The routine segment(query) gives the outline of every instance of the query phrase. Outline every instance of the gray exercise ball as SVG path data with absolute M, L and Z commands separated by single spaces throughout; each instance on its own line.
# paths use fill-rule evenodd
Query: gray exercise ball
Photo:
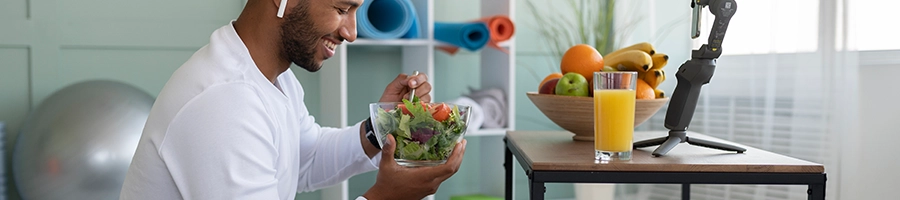
M 36 109 L 31 112 L 25 122 L 14 148 L 12 164 L 15 183 L 22 198 L 27 200 L 34 199 L 118 199 L 120 191 L 154 99 L 153 97 L 137 88 L 123 83 L 111 81 L 87 81 L 74 84 L 57 91 L 43 101 Z

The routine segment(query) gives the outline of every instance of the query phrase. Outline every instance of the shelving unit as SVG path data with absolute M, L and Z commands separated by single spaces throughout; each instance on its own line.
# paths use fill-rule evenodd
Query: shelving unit
M 423 46 L 434 45 L 438 42 L 436 41 L 424 39 L 401 39 L 381 40 L 365 39 L 361 38 L 352 43 L 349 43 L 346 45 L 353 46 L 369 45 L 374 46 Z
M 343 127 L 350 126 L 357 123 L 356 119 L 349 119 L 352 113 L 348 107 L 351 100 L 365 99 L 373 97 L 357 97 L 358 94 L 348 94 L 348 88 L 363 87 L 374 90 L 382 90 L 384 86 L 351 86 L 347 74 L 356 75 L 349 65 L 354 56 L 350 54 L 352 48 L 399 48 L 400 69 L 391 69 L 405 73 L 410 73 L 416 70 L 429 74 L 429 80 L 434 87 L 432 92 L 441 90 L 440 86 L 443 81 L 452 81 L 435 78 L 435 47 L 443 45 L 442 42 L 434 40 L 434 0 L 412 0 L 419 18 L 421 33 L 425 33 L 422 39 L 405 39 L 377 40 L 361 38 L 352 43 L 344 43 L 337 48 L 335 56 L 325 62 L 324 66 L 319 72 L 320 108 L 323 112 L 317 117 L 317 121 L 324 126 Z M 506 128 L 484 129 L 467 133 L 465 137 L 500 136 L 515 127 L 515 41 L 515 37 L 499 45 L 507 49 L 509 54 L 490 48 L 486 47 L 474 53 L 480 54 L 480 74 L 487 74 L 492 76 L 481 76 L 479 84 L 481 88 L 499 88 L 504 90 L 506 97 L 506 114 L 508 118 Z M 480 0 L 481 16 L 506 15 L 515 20 L 515 0 Z M 348 181 L 321 191 L 321 198 L 331 200 L 336 199 L 347 200 L 356 196 L 349 196 Z M 480 156 L 479 152 L 468 152 L 466 156 Z M 360 102 L 353 102 L 353 106 L 359 106 Z M 371 103 L 363 100 L 364 104 Z M 433 196 L 426 199 L 434 199 Z M 359 112 L 354 109 L 353 113 Z

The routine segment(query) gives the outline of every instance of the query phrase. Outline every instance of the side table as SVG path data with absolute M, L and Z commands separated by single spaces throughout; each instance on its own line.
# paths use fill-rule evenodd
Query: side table
M 514 155 L 529 178 L 530 200 L 544 200 L 545 183 L 552 182 L 584 183 L 673 184 L 682 184 L 682 199 L 690 199 L 690 184 L 765 184 L 788 185 L 808 185 L 807 193 L 810 200 L 824 200 L 826 177 L 823 165 L 794 158 L 739 144 L 734 144 L 748 149 L 741 154 L 688 145 L 679 145 L 662 157 L 651 156 L 652 148 L 635 149 L 631 161 L 616 161 L 604 163 L 595 163 L 593 156 L 593 142 L 572 141 L 572 133 L 564 131 L 509 131 L 504 139 L 506 146 L 504 165 L 505 169 L 506 199 L 513 199 L 512 184 L 513 176 L 512 159 Z M 635 132 L 635 141 L 667 135 L 665 131 Z M 688 136 L 729 144 L 733 143 L 694 132 L 689 132 Z

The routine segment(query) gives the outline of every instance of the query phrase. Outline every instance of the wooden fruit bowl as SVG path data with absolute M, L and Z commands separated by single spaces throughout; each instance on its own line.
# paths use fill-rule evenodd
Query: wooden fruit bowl
M 527 96 L 538 109 L 553 122 L 564 129 L 574 133 L 573 140 L 586 141 L 594 141 L 594 136 L 593 97 L 582 97 L 542 94 L 535 92 L 527 92 Z M 635 127 L 643 123 L 655 114 L 661 107 L 667 103 L 668 98 L 662 98 L 660 99 L 637 99 L 635 106 Z

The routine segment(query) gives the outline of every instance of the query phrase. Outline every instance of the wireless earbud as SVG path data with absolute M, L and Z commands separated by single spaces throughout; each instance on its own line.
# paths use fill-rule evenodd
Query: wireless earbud
M 280 3 L 277 15 L 278 18 L 283 18 L 283 17 L 286 7 L 287 0 L 281 0 L 281 3 Z

